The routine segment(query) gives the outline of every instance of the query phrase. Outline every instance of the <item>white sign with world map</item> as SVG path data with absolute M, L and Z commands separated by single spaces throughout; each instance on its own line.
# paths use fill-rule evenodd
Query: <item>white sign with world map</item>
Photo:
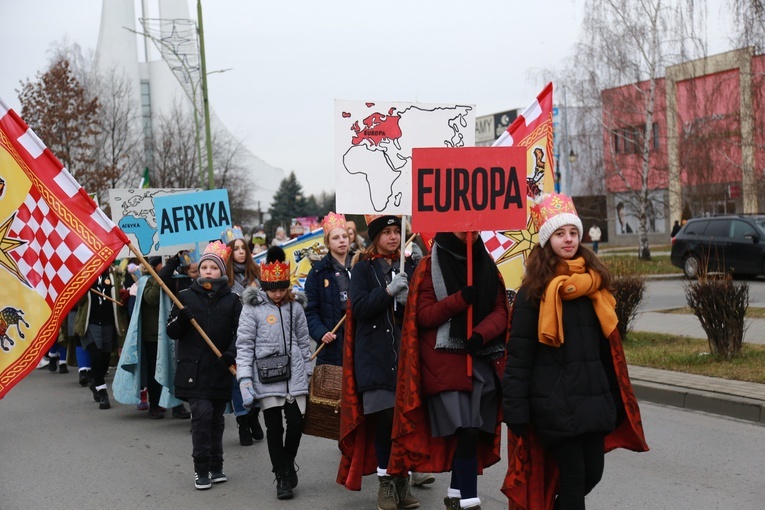
M 335 100 L 336 207 L 338 212 L 350 214 L 411 214 L 412 204 L 412 181 L 411 152 L 413 148 L 444 147 L 472 147 L 475 143 L 475 109 L 473 105 L 411 103 L 403 102 L 371 102 Z
M 173 255 L 182 250 L 196 247 L 194 243 L 181 245 L 165 246 L 160 246 L 156 219 L 154 197 L 161 196 L 189 193 L 197 190 L 191 189 L 110 189 L 109 193 L 112 221 L 123 230 L 131 240 L 132 244 L 139 250 L 144 257 L 160 255 Z M 126 247 L 119 253 L 118 258 L 132 257 L 131 251 Z

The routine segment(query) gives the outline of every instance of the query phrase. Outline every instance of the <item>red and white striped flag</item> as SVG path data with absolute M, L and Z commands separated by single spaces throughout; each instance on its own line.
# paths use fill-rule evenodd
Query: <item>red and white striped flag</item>
M 0 398 L 37 366 L 39 361 L 57 337 L 62 320 L 89 288 L 94 280 L 106 269 L 129 239 L 101 210 L 52 153 L 22 119 L 0 99 Z
M 537 97 L 494 143 L 493 146 L 521 146 L 527 148 L 527 196 L 532 199 L 544 191 L 552 192 L 554 183 L 553 132 L 552 114 L 553 100 L 553 84 L 549 83 Z M 528 218 L 526 230 L 521 230 L 490 232 L 482 232 L 482 238 L 499 268 L 508 289 L 516 289 L 520 286 L 524 270 L 525 259 L 536 242 L 536 229 Z M 528 208 L 533 204 L 532 200 L 528 200 Z

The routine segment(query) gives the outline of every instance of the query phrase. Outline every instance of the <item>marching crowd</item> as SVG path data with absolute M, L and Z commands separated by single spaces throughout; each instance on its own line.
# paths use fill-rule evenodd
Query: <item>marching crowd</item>
M 366 216 L 368 243 L 341 214 L 329 213 L 323 220 L 325 256 L 314 264 L 306 279 L 304 294 L 292 291 L 291 268 L 277 237 L 261 265 L 253 261 L 252 246 L 231 232 L 207 247 L 197 261 L 184 251 L 165 261 L 155 256 L 148 260 L 159 280 L 132 262 L 123 272 L 113 267 L 103 273 L 62 325 L 60 340 L 49 352 L 49 370 L 66 372 L 66 352 L 76 356 L 80 384 L 89 386 L 101 410 L 112 406 L 104 377 L 120 351 L 111 391 L 116 401 L 148 410 L 149 418 L 162 419 L 167 408 L 176 419 L 191 419 L 192 456 L 197 490 L 228 480 L 223 470 L 224 412 L 234 412 L 242 446 L 266 438 L 278 499 L 291 499 L 298 484 L 297 461 L 314 370 L 323 365 L 336 367 L 343 380 L 338 445 L 341 456 L 336 482 L 359 491 L 364 475 L 378 476 L 378 510 L 412 509 L 420 506 L 410 487 L 436 481 L 430 473 L 451 472 L 443 503 L 448 510 L 481 508 L 477 479 L 484 469 L 500 461 L 502 422 L 508 432 L 508 470 L 502 489 L 514 509 L 585 509 L 585 497 L 602 478 L 605 452 L 621 447 L 636 451 L 647 451 L 638 405 L 633 394 L 622 349 L 608 268 L 582 243 L 583 227 L 570 198 L 559 194 L 539 195 L 531 209 L 539 241 L 527 257 L 525 275 L 517 294 L 508 291 L 495 264 L 477 233 L 438 232 L 424 258 L 402 255 L 401 218 L 393 215 Z M 256 250 L 265 249 L 265 235 L 258 237 Z

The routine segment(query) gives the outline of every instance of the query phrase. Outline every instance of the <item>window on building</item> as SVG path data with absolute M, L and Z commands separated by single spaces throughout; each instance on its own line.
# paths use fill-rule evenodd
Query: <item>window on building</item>
M 653 150 L 657 150 L 658 151 L 660 147 L 659 138 L 659 126 L 657 122 L 654 122 L 652 126 L 652 144 Z

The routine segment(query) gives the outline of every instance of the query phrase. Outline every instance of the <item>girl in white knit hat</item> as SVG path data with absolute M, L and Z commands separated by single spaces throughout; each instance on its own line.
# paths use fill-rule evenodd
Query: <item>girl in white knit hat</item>
M 523 452 L 509 444 L 509 450 L 519 452 L 510 459 L 515 468 L 504 484 L 512 501 L 514 492 L 531 491 L 522 496 L 535 502 L 530 508 L 545 508 L 556 496 L 555 509 L 585 509 L 585 497 L 602 478 L 605 451 L 618 447 L 641 451 L 647 450 L 642 428 L 639 409 L 630 383 L 620 337 L 616 329 L 615 300 L 611 293 L 611 276 L 607 268 L 588 247 L 581 245 L 583 227 L 570 197 L 558 194 L 547 194 L 539 197 L 532 207 L 532 219 L 537 227 L 539 244 L 533 248 L 526 262 L 526 273 L 514 302 L 506 368 L 503 380 L 503 419 L 513 435 L 510 441 L 527 450 Z M 551 469 L 544 473 L 545 483 L 535 495 L 527 480 L 534 477 L 516 465 L 527 461 L 530 471 L 544 464 L 533 458 L 535 444 L 542 447 L 545 458 L 557 464 L 557 480 Z

